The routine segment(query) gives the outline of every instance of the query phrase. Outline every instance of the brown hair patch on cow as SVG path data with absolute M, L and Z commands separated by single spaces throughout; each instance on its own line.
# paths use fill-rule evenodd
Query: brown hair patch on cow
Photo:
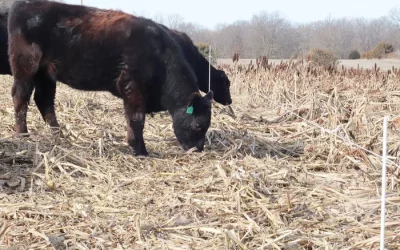
M 117 32 L 129 32 L 129 25 L 131 25 L 134 16 L 128 14 L 121 11 L 103 10 L 96 10 L 88 16 L 83 29 L 84 32 L 87 32 L 92 35 L 96 38 L 100 36 L 109 36 Z
M 83 22 L 82 18 L 74 18 L 72 19 L 64 20 L 58 23 L 57 26 L 59 28 L 71 28 L 76 27 L 83 23 Z
M 56 79 L 57 70 L 56 66 L 54 62 L 50 62 L 47 66 L 47 71 L 50 77 L 54 79 Z

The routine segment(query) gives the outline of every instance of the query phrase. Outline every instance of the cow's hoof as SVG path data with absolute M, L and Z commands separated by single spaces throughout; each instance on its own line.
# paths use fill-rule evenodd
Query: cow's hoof
M 141 159 L 145 159 L 149 157 L 149 155 L 147 154 L 143 155 L 145 154 L 136 154 L 136 158 Z
M 30 135 L 27 130 L 28 129 L 16 129 L 16 134 L 15 132 L 16 137 L 22 138 L 25 137 L 29 137 Z
M 31 135 L 30 134 L 26 132 L 27 133 L 20 133 L 18 132 L 15 134 L 17 138 L 27 138 Z
M 149 156 L 149 155 L 146 149 L 145 148 L 140 150 L 135 150 L 135 156 L 138 158 L 145 158 Z

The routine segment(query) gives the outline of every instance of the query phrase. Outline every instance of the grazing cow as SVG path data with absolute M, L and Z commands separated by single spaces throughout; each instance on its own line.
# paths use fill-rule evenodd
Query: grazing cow
M 166 108 L 172 116 L 174 132 L 179 142 L 185 150 L 196 146 L 199 151 L 203 150 L 205 135 L 210 125 L 211 117 L 211 103 L 213 96 L 213 91 L 202 97 L 196 84 L 196 76 L 184 58 L 180 48 L 167 32 L 151 20 L 132 16 L 123 12 L 107 10 L 40 0 L 15 1 L 9 12 L 8 23 L 9 45 L 8 51 L 14 80 L 12 95 L 14 104 L 17 133 L 27 133 L 26 119 L 28 103 L 34 87 L 35 89 L 34 100 L 45 121 L 53 127 L 59 127 L 54 110 L 54 100 L 57 80 L 66 84 L 73 88 L 88 91 L 108 91 L 123 100 L 128 129 L 127 136 L 129 145 L 134 148 L 136 155 L 148 155 L 144 142 L 143 133 L 146 109 Z
M 193 43 L 193 42 L 187 34 L 174 30 L 170 30 L 163 25 L 159 25 L 169 31 L 171 35 L 181 48 L 185 57 L 196 74 L 198 81 L 198 86 L 200 90 L 207 93 L 209 91 L 208 74 L 209 67 L 208 62 L 199 52 L 197 48 Z M 211 82 L 210 87 L 214 94 L 214 100 L 219 103 L 225 105 L 230 105 L 232 101 L 230 93 L 230 82 L 224 71 L 217 69 L 211 65 Z M 0 74 L 11 74 L 11 70 L 8 63 L 7 46 L 7 12 L 0 13 Z M 166 110 L 160 106 L 159 107 L 147 112 L 156 112 Z
M 172 36 L 175 40 L 180 46 L 188 62 L 191 66 L 195 73 L 198 79 L 198 86 L 200 90 L 206 93 L 209 91 L 209 62 L 200 53 L 195 45 L 188 35 L 182 32 L 175 30 L 170 30 Z M 211 71 L 210 69 L 211 77 L 210 88 L 214 94 L 214 100 L 219 103 L 225 105 L 230 105 L 232 101 L 230 93 L 230 82 L 228 78 L 223 70 L 218 70 L 211 65 Z

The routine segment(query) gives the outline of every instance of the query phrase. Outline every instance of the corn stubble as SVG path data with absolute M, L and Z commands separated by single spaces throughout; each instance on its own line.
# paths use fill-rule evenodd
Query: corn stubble
M 151 157 L 147 159 L 136 159 L 125 141 L 126 128 L 121 101 L 106 93 L 83 93 L 59 84 L 56 100 L 56 107 L 63 135 L 55 134 L 44 123 L 34 103 L 30 104 L 28 118 L 29 138 L 15 138 L 13 130 L 13 108 L 10 92 L 13 78 L 5 76 L 0 77 L 0 227 L 0 249 L 19 249 L 373 249 L 379 246 L 381 159 L 341 140 L 336 135 L 381 155 L 382 116 L 390 115 L 388 146 L 390 159 L 399 165 L 400 151 L 400 71 L 396 68 L 383 72 L 377 67 L 370 69 L 321 67 L 312 62 L 294 61 L 272 64 L 263 56 L 250 65 L 242 65 L 238 56 L 231 65 L 219 65 L 231 78 L 234 104 L 229 108 L 214 104 L 212 124 L 207 135 L 206 150 L 201 153 L 184 153 L 174 138 L 169 114 L 159 113 L 147 117 L 144 135 Z M 386 241 L 388 249 L 399 249 L 400 226 L 399 170 L 390 164 L 388 169 Z M 334 131 L 332 135 L 316 126 Z

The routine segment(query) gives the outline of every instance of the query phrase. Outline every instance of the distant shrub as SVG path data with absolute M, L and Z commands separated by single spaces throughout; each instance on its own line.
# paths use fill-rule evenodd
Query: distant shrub
M 391 53 L 395 50 L 394 49 L 393 45 L 383 42 L 381 42 L 373 49 L 362 54 L 361 57 L 361 58 L 366 59 L 372 59 L 376 58 L 380 59 L 387 56 L 387 54 Z
M 239 60 L 239 53 L 237 52 L 235 52 L 232 59 L 233 63 L 240 61 Z
M 201 54 L 208 60 L 209 58 L 209 44 L 203 43 L 198 43 L 200 44 L 196 44 L 196 46 Z M 211 49 L 211 64 L 215 64 L 217 61 L 215 50 Z
M 306 59 L 308 61 L 312 61 L 322 66 L 329 66 L 327 65 L 333 66 L 337 66 L 338 62 L 338 59 L 332 52 L 325 50 L 317 48 L 312 50 L 307 54 Z
M 360 59 L 361 56 L 359 51 L 355 50 L 352 50 L 349 55 L 349 59 L 353 59 L 352 60 L 356 59 Z

